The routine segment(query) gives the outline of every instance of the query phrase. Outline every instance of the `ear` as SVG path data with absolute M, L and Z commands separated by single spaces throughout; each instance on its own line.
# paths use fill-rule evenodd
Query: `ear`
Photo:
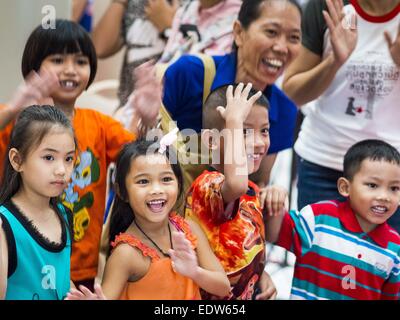
M 235 20 L 233 28 L 233 31 L 234 41 L 237 47 L 241 47 L 243 44 L 243 38 L 244 30 L 239 20 Z
M 126 202 L 126 198 L 125 200 L 124 197 L 122 197 L 120 189 L 119 184 L 115 182 L 114 185 L 114 189 L 116 194 L 119 198 L 125 202 Z
M 338 178 L 337 187 L 340 194 L 344 197 L 349 197 L 349 194 L 350 184 L 349 180 L 343 177 Z
M 209 129 L 203 129 L 201 133 L 201 140 L 202 142 L 209 150 L 214 151 L 218 149 L 218 143 L 214 137 L 213 131 Z
M 14 170 L 18 172 L 21 172 L 22 162 L 22 158 L 19 152 L 16 148 L 11 148 L 8 155 L 9 156 L 9 160 Z

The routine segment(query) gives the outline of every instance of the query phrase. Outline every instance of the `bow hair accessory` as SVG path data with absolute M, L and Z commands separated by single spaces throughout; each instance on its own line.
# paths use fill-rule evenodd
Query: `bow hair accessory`
M 178 128 L 174 128 L 173 130 L 162 137 L 160 141 L 160 147 L 158 151 L 159 153 L 163 154 L 166 150 L 166 148 L 174 143 L 177 139 L 177 134 L 179 130 Z

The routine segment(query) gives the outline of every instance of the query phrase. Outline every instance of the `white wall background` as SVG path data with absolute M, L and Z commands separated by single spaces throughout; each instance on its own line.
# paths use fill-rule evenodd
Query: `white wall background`
M 33 29 L 41 23 L 46 14 L 42 14 L 42 8 L 47 5 L 52 5 L 56 9 L 56 18 L 69 18 L 71 5 L 71 0 L 1 0 L 0 3 L 0 92 L 0 102 L 6 102 L 11 96 L 17 86 L 22 80 L 21 69 L 20 65 L 24 46 L 28 36 Z

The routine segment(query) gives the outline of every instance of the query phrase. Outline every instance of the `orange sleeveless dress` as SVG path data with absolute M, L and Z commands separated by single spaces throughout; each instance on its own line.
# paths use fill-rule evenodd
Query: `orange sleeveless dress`
M 113 248 L 122 243 L 125 243 L 140 250 L 143 255 L 151 258 L 151 263 L 147 273 L 144 277 L 134 282 L 127 282 L 119 300 L 197 300 L 201 299 L 199 288 L 197 284 L 191 279 L 175 272 L 172 268 L 171 259 L 167 257 L 161 258 L 156 250 L 146 245 L 132 235 L 121 232 L 111 244 Z M 193 248 L 197 247 L 197 238 L 193 235 L 187 222 L 181 217 L 173 213 L 169 219 L 176 229 L 185 233 L 186 238 L 191 242 Z

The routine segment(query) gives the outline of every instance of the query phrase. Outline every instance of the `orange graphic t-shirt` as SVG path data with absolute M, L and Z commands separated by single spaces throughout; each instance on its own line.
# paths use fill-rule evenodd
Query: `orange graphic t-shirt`
M 115 160 L 123 144 L 134 140 L 135 136 L 123 128 L 121 124 L 112 118 L 94 110 L 76 108 L 73 120 L 73 125 L 78 143 L 78 155 L 70 183 L 62 196 L 63 204 L 73 212 L 73 220 L 74 238 L 71 261 L 71 277 L 73 281 L 85 280 L 94 278 L 97 273 L 98 258 L 101 234 L 105 209 L 107 169 L 108 165 Z M 9 124 L 4 130 L 0 131 L 0 157 L 1 163 L 0 168 L 2 173 L 3 164 L 13 124 Z
M 221 189 L 225 178 L 222 173 L 215 171 L 205 171 L 193 182 L 186 199 L 185 216 L 194 220 L 202 227 L 216 256 L 217 256 L 229 278 L 232 286 L 231 294 L 224 299 L 250 299 L 254 296 L 256 287 L 265 265 L 265 235 L 263 218 L 259 200 L 259 187 L 250 181 L 247 193 L 243 195 L 232 205 L 227 206 L 222 198 Z M 219 298 L 202 291 L 202 297 L 206 299 L 219 299 Z

